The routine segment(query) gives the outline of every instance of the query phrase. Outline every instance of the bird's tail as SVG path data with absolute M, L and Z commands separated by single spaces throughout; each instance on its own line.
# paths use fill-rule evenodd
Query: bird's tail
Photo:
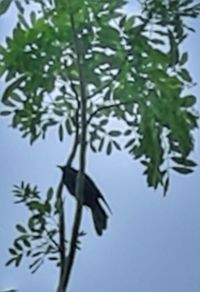
M 98 235 L 102 235 L 103 229 L 104 231 L 107 227 L 107 219 L 108 217 L 106 213 L 100 204 L 98 200 L 97 199 L 95 203 L 92 207 L 91 212 L 92 210 L 92 215 L 95 228 Z

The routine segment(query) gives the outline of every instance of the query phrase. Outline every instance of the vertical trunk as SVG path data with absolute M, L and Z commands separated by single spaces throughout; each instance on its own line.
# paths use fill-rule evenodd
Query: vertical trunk
M 70 242 L 69 253 L 65 261 L 64 269 L 60 283 L 57 292 L 65 292 L 68 287 L 70 277 L 75 257 L 76 251 L 76 244 L 78 237 L 82 216 L 82 203 L 83 199 L 84 177 L 85 168 L 86 148 L 86 142 L 87 124 L 86 117 L 87 107 L 86 84 L 85 79 L 84 81 L 83 58 L 82 53 L 80 49 L 79 41 L 77 37 L 74 19 L 73 14 L 70 10 L 70 17 L 73 34 L 74 38 L 74 42 L 77 58 L 77 66 L 79 74 L 80 86 L 80 90 L 81 94 L 80 99 L 81 113 L 80 130 L 81 134 L 80 139 L 80 145 L 79 168 L 79 172 L 77 177 L 76 186 L 76 195 L 78 199 L 76 209 L 73 228 L 71 240 Z M 70 0 L 68 0 L 69 7 L 70 9 Z

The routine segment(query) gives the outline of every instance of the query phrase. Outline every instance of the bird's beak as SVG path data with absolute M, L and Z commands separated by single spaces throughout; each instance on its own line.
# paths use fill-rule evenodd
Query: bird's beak
M 64 167 L 63 166 L 57 165 L 57 167 L 61 169 L 62 171 Z

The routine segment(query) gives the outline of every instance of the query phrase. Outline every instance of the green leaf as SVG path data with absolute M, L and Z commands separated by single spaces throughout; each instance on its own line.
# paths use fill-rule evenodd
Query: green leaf
M 34 253 L 30 256 L 35 257 L 37 257 L 42 254 L 44 253 L 41 251 L 39 251 Z
M 14 79 L 16 75 L 16 73 L 14 69 L 10 69 L 7 74 L 5 80 L 7 82 L 8 82 Z
M 33 10 L 30 15 L 30 17 L 32 25 L 34 25 L 36 22 L 36 14 Z
M 59 139 L 62 143 L 63 139 L 63 127 L 61 123 L 59 126 L 58 132 L 59 136 Z
M 29 265 L 29 269 L 31 269 L 37 265 L 39 265 L 37 267 L 39 268 L 42 263 L 42 262 L 41 258 L 37 258 L 39 259 L 36 259 L 33 263 Z M 36 267 L 36 269 L 37 269 L 37 268 Z M 36 270 L 35 269 L 35 271 L 36 271 Z
M 184 174 L 188 174 L 193 172 L 193 169 L 186 168 L 182 167 L 172 167 L 173 170 L 179 173 Z
M 26 255 L 28 258 L 31 254 L 31 249 L 28 249 L 26 253 Z
M 14 242 L 14 245 L 17 250 L 22 251 L 23 249 L 21 245 L 19 243 L 17 238 Z
M 53 196 L 53 194 L 54 192 L 52 187 L 50 187 L 47 192 L 47 201 L 51 201 L 51 200 Z
M 104 145 L 105 139 L 106 138 L 102 138 L 100 141 L 99 147 L 98 150 L 99 152 L 102 151 Z
M 129 136 L 132 132 L 133 131 L 129 129 L 127 130 L 123 133 L 125 137 L 126 136 Z
M 25 16 L 21 14 L 18 15 L 19 21 L 22 25 L 23 23 L 23 25 L 25 29 L 29 29 L 30 28 L 28 22 L 29 21 L 27 21 Z
M 47 124 L 45 125 L 49 126 L 53 126 L 59 123 L 55 120 L 53 119 L 48 119 Z
M 44 207 L 45 207 L 45 211 L 48 213 L 51 213 L 52 207 L 51 209 L 51 205 L 48 200 L 47 202 L 46 200 Z
M 122 28 L 123 28 L 124 24 L 125 24 L 126 18 L 128 16 L 124 15 L 121 19 L 119 23 L 119 27 Z
M 9 250 L 10 254 L 15 255 L 17 255 L 17 251 L 15 249 L 11 248 L 9 248 Z
M 29 229 L 32 231 L 34 231 L 35 221 L 35 220 L 32 216 L 29 220 L 28 225 Z
M 164 184 L 163 188 L 164 192 L 164 196 L 166 196 L 166 194 L 169 188 L 169 178 L 168 176 Z
M 22 225 L 18 224 L 17 223 L 16 228 L 17 230 L 22 233 L 26 233 L 27 231 L 26 230 Z
M 190 83 L 191 81 L 192 83 L 192 77 L 191 77 L 189 72 L 185 69 L 183 68 L 179 73 L 179 74 L 182 78 L 183 80 Z
M 29 208 L 31 209 L 29 210 L 37 210 L 42 213 L 45 212 L 45 208 L 44 204 L 40 202 L 35 200 L 36 201 L 32 201 L 28 203 L 27 203 Z
M 8 266 L 12 264 L 14 261 L 15 263 L 16 258 L 15 257 L 10 259 L 6 262 L 6 264 L 4 265 Z
M 117 150 L 121 150 L 121 147 L 119 143 L 113 140 L 112 142 L 115 147 Z
M 170 45 L 170 50 L 171 66 L 174 67 L 176 65 L 179 60 L 179 51 L 176 39 L 175 40 L 175 36 L 174 33 L 170 30 L 168 30 L 168 33 Z
M 65 126 L 68 134 L 71 135 L 73 133 L 72 128 L 71 122 L 70 121 L 68 117 L 65 122 Z
M 117 130 L 111 130 L 108 134 L 113 137 L 117 137 L 121 135 L 121 132 Z
M 136 145 L 129 151 L 132 153 L 134 153 L 135 159 L 137 159 L 141 157 L 142 155 L 146 154 L 144 151 L 143 147 L 142 147 L 143 145 L 138 146 Z M 153 149 L 152 145 L 151 144 L 151 148 L 150 148 L 153 153 Z M 155 157 L 155 153 L 152 154 L 154 154 L 154 159 Z
M 22 15 L 24 13 L 24 9 L 19 0 L 15 0 L 15 1 L 16 6 L 18 10 Z
M 181 66 L 185 64 L 188 60 L 188 53 L 186 52 L 185 51 L 181 57 L 180 64 Z
M 163 40 L 159 39 L 151 39 L 151 43 L 158 45 L 164 45 L 165 43 Z
M 25 77 L 24 75 L 20 77 L 13 82 L 7 87 L 2 96 L 2 103 L 3 103 L 8 100 L 8 99 L 11 95 L 12 92 L 19 87 L 20 83 L 21 84 L 24 80 L 25 82 L 26 76 Z
M 21 102 L 23 100 L 21 98 L 17 93 L 13 92 L 10 96 L 11 99 L 18 102 Z
M 108 119 L 104 119 L 100 121 L 100 126 L 104 126 L 108 123 Z
M 63 110 L 61 109 L 54 108 L 53 111 L 56 115 L 62 117 L 63 115 Z
M 109 155 L 112 153 L 112 143 L 110 140 L 109 142 L 106 149 L 106 154 Z
M 129 147 L 134 145 L 135 142 L 135 138 L 130 139 L 127 143 L 126 143 L 124 147 L 126 148 L 130 148 Z
M 0 77 L 3 76 L 4 72 L 5 74 L 6 68 L 4 65 L 0 64 Z
M 55 257 L 51 256 L 47 258 L 52 261 L 57 261 L 58 259 L 58 257 Z
M 15 115 L 13 115 L 12 124 L 13 128 L 16 128 L 18 124 L 20 124 L 21 119 L 20 116 L 17 111 L 15 111 Z
M 25 246 L 27 247 L 31 247 L 31 245 L 30 241 L 26 238 L 22 238 L 22 240 Z
M 186 114 L 187 116 L 188 121 L 190 124 L 191 129 L 198 128 L 198 122 L 197 122 L 199 118 L 199 116 L 195 115 L 188 111 Z
M 189 96 L 186 96 L 180 99 L 181 105 L 183 107 L 189 107 L 193 106 L 196 102 L 196 97 L 192 95 L 187 95 Z
M 10 107 L 16 107 L 16 105 L 12 102 L 9 100 L 8 100 L 4 102 L 4 105 Z
M 111 92 L 113 92 L 109 89 L 105 94 L 103 99 L 105 100 L 103 101 L 107 101 L 111 99 Z
M 193 167 L 197 166 L 197 163 L 192 160 L 187 159 L 187 161 L 185 158 L 181 157 L 172 157 L 172 160 L 177 163 L 188 167 Z
M 133 28 L 134 22 L 135 24 L 136 16 L 134 15 L 132 16 L 130 16 L 126 21 L 124 25 L 126 30 L 128 31 L 129 30 L 132 28 Z
M 7 49 L 5 48 L 0 44 L 0 55 L 5 55 L 7 53 Z M 1 65 L 2 67 L 6 67 L 5 66 L 3 62 Z M 5 68 L 5 69 L 6 69 L 7 68 Z
M 22 259 L 23 254 L 19 254 L 16 259 L 15 264 L 16 268 L 17 267 L 19 266 Z
M 112 42 L 119 42 L 120 40 L 120 34 L 115 28 L 111 27 L 104 27 L 106 28 L 101 28 L 103 29 L 99 32 L 99 36 L 102 41 L 102 43 L 106 42 L 106 44 L 111 45 Z
M 97 152 L 97 150 L 93 144 L 92 140 L 90 143 L 91 150 L 95 153 Z
M 1 0 L 0 5 L 0 15 L 2 15 L 6 13 L 6 12 L 9 8 L 12 2 L 12 0 Z
M 0 114 L 2 116 L 7 116 L 11 114 L 13 112 L 11 111 L 1 111 Z
M 30 134 L 31 134 L 30 141 L 31 146 L 37 139 L 40 135 L 40 133 L 36 134 L 34 131 L 36 130 L 34 129 L 35 130 L 31 129 L 32 130 Z M 27 136 L 27 132 L 23 134 L 26 135 L 21 137 L 26 137 Z

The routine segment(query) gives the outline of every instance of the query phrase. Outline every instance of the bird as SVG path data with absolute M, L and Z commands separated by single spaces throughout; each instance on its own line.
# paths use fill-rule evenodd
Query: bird
M 111 214 L 112 214 L 111 208 L 109 206 L 104 197 L 92 179 L 86 174 L 84 174 L 84 180 L 83 201 L 83 205 L 87 206 L 89 207 L 91 211 L 95 229 L 98 235 L 101 236 L 103 232 L 107 227 L 107 224 L 108 216 L 106 212 L 100 203 L 100 200 L 102 200 Z M 62 179 L 63 184 L 66 186 L 70 194 L 76 198 L 75 190 L 76 188 L 76 180 L 78 173 L 78 171 L 72 167 L 68 165 L 64 166 L 58 166 L 62 171 L 63 174 Z

